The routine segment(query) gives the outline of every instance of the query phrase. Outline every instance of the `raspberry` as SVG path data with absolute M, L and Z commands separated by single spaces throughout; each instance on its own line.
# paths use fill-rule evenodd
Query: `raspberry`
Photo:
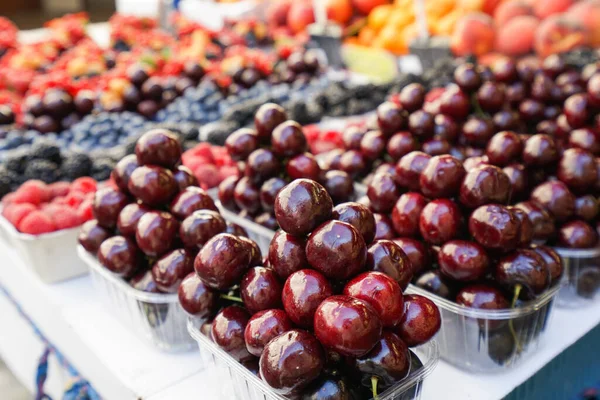
M 72 208 L 78 208 L 85 199 L 85 195 L 83 193 L 77 192 L 71 192 L 66 196 L 65 200 L 68 206 Z
M 224 166 L 220 168 L 219 169 L 219 180 L 221 181 L 225 179 L 230 176 L 237 176 L 239 172 L 237 166 Z
M 35 235 L 52 232 L 56 229 L 51 218 L 43 212 L 39 210 L 36 210 L 31 212 L 21 220 L 18 226 L 18 230 L 24 233 Z
M 93 205 L 93 198 L 89 198 L 85 200 L 84 200 L 78 208 L 77 210 L 77 214 L 80 221 L 82 223 L 90 220 L 93 219 L 93 213 L 92 209 Z
M 81 220 L 78 215 L 78 212 L 75 210 L 66 206 L 53 205 L 52 213 L 49 213 L 52 220 L 56 228 L 56 230 L 67 229 L 79 226 L 81 224 Z
M 2 197 L 2 204 L 6 205 L 14 203 L 14 200 L 16 196 L 16 193 L 10 193 Z
M 67 196 L 70 190 L 70 184 L 67 182 L 58 182 L 48 185 L 48 189 L 50 190 L 52 198 L 61 197 Z
M 190 158 L 202 157 L 208 160 L 212 165 L 213 161 L 214 163 L 213 154 L 211 150 L 211 145 L 208 143 L 201 143 L 186 152 L 182 155 L 182 159 L 185 163 L 185 158 L 189 157 Z
M 219 172 L 215 166 L 211 164 L 204 164 L 206 165 L 201 165 L 194 169 L 194 174 L 203 188 L 211 188 L 215 187 L 220 183 Z
M 77 178 L 72 184 L 71 189 L 74 192 L 85 193 L 83 194 L 90 193 L 95 193 L 97 189 L 97 182 L 93 178 L 87 177 Z
M 15 195 L 12 201 L 13 203 L 22 204 L 27 203 L 32 204 L 37 206 L 38 205 L 45 201 L 47 196 L 44 189 L 41 189 L 40 187 L 32 185 L 27 186 L 26 187 L 24 183 L 15 193 Z
M 51 204 L 64 205 L 68 205 L 67 199 L 66 196 L 58 196 L 53 199 Z
M 24 204 L 12 204 L 5 207 L 2 214 L 13 226 L 17 227 L 23 218 L 36 209 L 35 205 L 30 204 L 26 203 Z
M 191 170 L 194 171 L 198 168 L 204 165 L 208 165 L 212 164 L 209 160 L 203 157 L 193 157 L 195 158 L 190 158 L 182 163 Z

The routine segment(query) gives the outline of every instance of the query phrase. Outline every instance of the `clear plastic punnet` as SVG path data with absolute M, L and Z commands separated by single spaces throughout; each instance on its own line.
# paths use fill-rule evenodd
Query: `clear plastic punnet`
M 194 347 L 195 341 L 188 335 L 186 327 L 187 315 L 179 303 L 178 294 L 150 293 L 135 289 L 122 279 L 103 267 L 92 254 L 88 253 L 82 246 L 78 246 L 77 251 L 82 260 L 87 264 L 96 290 L 101 296 L 107 310 L 112 314 L 116 315 L 118 319 L 138 336 L 145 339 L 148 343 L 161 350 L 169 352 L 187 351 Z
M 561 285 L 553 287 L 536 299 L 517 308 L 498 310 L 484 310 L 465 307 L 410 284 L 406 293 L 419 294 L 432 300 L 439 308 L 442 318 L 441 328 L 436 337 L 442 359 L 459 368 L 478 373 L 487 373 L 500 372 L 513 367 L 533 354 L 543 342 L 547 327 L 552 314 L 553 304 Z
M 557 300 L 557 305 L 562 308 L 576 308 L 592 304 L 600 292 L 600 247 L 589 249 L 553 248 L 560 256 L 563 261 L 564 271 L 562 285 Z
M 189 319 L 188 324 L 189 333 L 197 343 L 205 370 L 204 373 L 210 374 L 210 382 L 217 382 L 221 390 L 220 398 L 225 399 L 264 400 L 287 400 L 288 398 L 274 393 L 267 384 L 214 343 L 200 331 L 199 321 Z M 411 349 L 419 358 L 423 367 L 409 373 L 407 377 L 399 381 L 378 396 L 378 400 L 403 400 L 420 399 L 425 378 L 432 372 L 438 362 L 439 356 L 437 342 L 433 340 L 423 345 Z

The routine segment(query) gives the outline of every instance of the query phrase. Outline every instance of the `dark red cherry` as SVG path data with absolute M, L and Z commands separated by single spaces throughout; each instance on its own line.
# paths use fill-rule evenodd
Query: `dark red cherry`
M 226 229 L 226 223 L 222 216 L 217 212 L 210 210 L 201 210 L 194 212 L 188 217 L 184 219 L 179 228 L 179 236 L 186 248 L 193 249 L 200 249 L 205 243 L 218 234 L 224 232 Z
M 555 142 L 549 135 L 538 134 L 532 136 L 526 140 L 523 151 L 523 160 L 527 165 L 540 167 L 551 164 L 557 161 L 559 156 Z
M 530 299 L 535 297 L 545 291 L 550 286 L 550 273 L 546 264 L 543 258 L 533 250 L 525 249 L 519 249 L 497 261 L 494 271 L 494 279 L 501 285 L 511 291 L 516 290 L 517 285 L 521 286 L 526 297 Z
M 410 347 L 418 346 L 432 339 L 435 334 L 439 331 L 441 324 L 441 316 L 438 307 L 431 300 L 419 295 L 410 294 L 404 296 L 404 311 L 402 319 L 398 327 L 397 333 L 402 340 Z
M 535 203 L 530 201 L 519 203 L 515 207 L 524 211 L 531 222 L 533 227 L 533 240 L 538 241 L 544 241 L 552 237 L 555 232 L 554 220 L 547 211 Z
M 507 83 L 516 80 L 517 76 L 517 70 L 515 61 L 507 58 L 500 58 L 492 64 L 492 71 L 494 75 L 495 80 L 499 82 L 505 82 Z
M 458 193 L 462 181 L 465 174 L 465 170 L 461 162 L 452 156 L 447 155 L 433 157 L 422 172 L 420 176 L 419 184 L 423 195 L 431 198 L 452 197 Z
M 277 394 L 284 395 L 297 393 L 320 376 L 325 364 L 325 353 L 320 343 L 311 333 L 300 330 L 291 330 L 274 338 L 266 344 L 260 359 L 260 376 Z
M 408 128 L 411 133 L 421 140 L 426 140 L 432 138 L 434 134 L 435 124 L 434 119 L 434 115 L 423 110 L 417 110 L 410 114 L 408 118 Z
M 421 213 L 419 224 L 421 236 L 428 242 L 434 244 L 441 244 L 453 239 L 458 235 L 461 225 L 461 216 L 460 211 L 455 203 L 447 199 L 438 199 L 427 204 Z
M 334 204 L 337 204 L 348 201 L 352 198 L 354 191 L 353 181 L 349 174 L 340 170 L 334 170 L 326 172 L 322 180 L 323 185 L 333 200 Z
M 557 221 L 564 221 L 571 217 L 575 211 L 575 197 L 564 183 L 560 181 L 548 181 L 534 188 L 530 199 L 536 202 L 552 214 Z M 535 226 L 536 222 L 532 220 Z
M 121 159 L 116 165 L 111 175 L 116 184 L 123 193 L 128 193 L 128 185 L 130 177 L 134 170 L 139 166 L 137 158 L 134 154 L 130 154 Z
M 519 105 L 526 98 L 527 92 L 527 88 L 523 82 L 518 81 L 507 85 L 505 90 L 506 98 L 510 105 L 514 107 Z
M 302 400 L 322 400 L 345 399 L 354 399 L 362 388 L 359 388 L 345 376 L 322 374 L 321 377 L 316 380 L 312 383 L 303 391 Z
M 519 105 L 519 113 L 522 119 L 526 121 L 539 122 L 544 116 L 544 103 L 536 100 L 530 99 L 524 99 Z
M 346 150 L 360 150 L 360 144 L 361 140 L 365 133 L 364 130 L 356 126 L 350 126 L 344 130 L 342 135 L 342 139 L 344 146 Z
M 409 112 L 415 111 L 421 108 L 424 102 L 426 93 L 425 89 L 422 84 L 416 83 L 411 83 L 403 88 L 400 93 L 399 98 L 400 103 L 403 109 Z
M 417 275 L 428 268 L 430 265 L 430 252 L 428 246 L 420 240 L 409 238 L 397 238 L 392 241 L 399 246 L 409 259 L 413 275 Z
M 363 270 L 366 260 L 367 250 L 365 242 L 362 236 L 355 227 L 349 224 L 344 222 L 334 220 L 326 222 L 313 231 L 307 241 L 306 248 L 306 253 L 307 259 L 310 265 L 330 279 L 348 279 Z
M 203 283 L 195 272 L 190 272 L 183 280 L 179 286 L 178 291 L 178 296 L 180 304 L 185 311 L 192 316 L 200 318 L 207 317 L 212 311 L 216 305 L 217 301 L 217 294 L 211 290 Z
M 195 260 L 194 267 L 201 280 L 210 288 L 220 290 L 224 290 L 238 283 L 248 268 L 251 258 L 251 253 L 248 245 L 235 236 L 228 234 L 219 234 L 210 240 L 202 247 Z
M 184 219 L 191 215 L 194 212 L 200 210 L 207 210 L 218 211 L 212 199 L 204 190 L 197 187 L 189 187 L 179 193 L 171 203 L 169 209 L 172 214 L 179 219 Z
M 511 131 L 505 131 L 497 133 L 493 136 L 487 146 L 486 154 L 490 163 L 499 166 L 504 166 L 520 159 L 523 146 L 521 140 L 517 134 Z
M 439 270 L 431 270 L 424 273 L 414 282 L 415 286 L 419 287 L 445 299 L 454 300 L 453 295 L 454 289 L 449 279 L 442 275 Z
M 355 177 L 364 173 L 366 168 L 366 161 L 363 155 L 359 151 L 355 150 L 349 150 L 342 154 L 339 160 L 339 164 L 335 167 L 346 172 L 351 176 Z
M 391 217 L 393 223 L 394 229 L 399 236 L 406 236 L 413 237 L 419 234 L 419 221 L 422 210 L 427 205 L 428 200 L 420 194 L 415 192 L 408 192 L 400 196 L 393 209 Z
M 105 228 L 110 229 L 114 228 L 117 223 L 118 217 L 121 211 L 131 200 L 123 193 L 111 188 L 105 188 L 99 190 L 95 193 L 94 200 L 92 207 L 93 216 L 97 220 L 99 225 Z
M 173 173 L 168 169 L 157 166 L 148 165 L 136 168 L 131 175 L 128 185 L 129 192 L 144 203 L 152 207 L 158 207 L 169 203 L 177 193 L 179 189 L 178 185 L 174 178 Z
M 570 248 L 592 248 L 596 246 L 598 242 L 598 236 L 592 225 L 580 220 L 574 220 L 563 225 L 558 232 L 558 241 L 560 246 Z
M 293 329 L 293 326 L 285 311 L 278 309 L 272 309 L 268 310 L 264 310 L 254 314 L 247 323 L 244 334 L 247 349 L 249 353 L 257 357 L 260 357 L 265 347 L 270 340 L 280 335 Z
M 189 168 L 185 167 L 187 166 L 179 165 L 175 171 L 173 171 L 173 176 L 177 184 L 180 191 L 182 191 L 191 186 L 200 186 L 197 179 Z
M 361 204 L 352 202 L 340 204 L 333 209 L 332 218 L 349 224 L 355 227 L 362 236 L 366 244 L 370 244 L 374 240 L 376 227 L 374 215 L 367 207 Z
M 135 238 L 140 249 L 147 255 L 151 257 L 158 257 L 170 250 L 176 239 L 177 233 L 179 229 L 179 223 L 171 213 L 159 211 L 150 211 L 142 215 L 137 224 Z
M 460 194 L 459 199 L 462 204 L 470 208 L 475 208 L 488 203 L 495 203 L 506 204 L 510 198 L 511 190 L 511 183 L 508 177 L 500 168 L 490 165 L 485 165 L 470 170 L 466 175 L 460 187 Z
M 519 219 L 520 225 L 519 230 L 519 234 L 518 247 L 528 247 L 531 243 L 533 239 L 533 226 L 526 212 L 516 207 L 509 207 L 510 211 Z
M 130 286 L 136 290 L 137 290 L 149 293 L 161 293 L 154 280 L 152 276 L 151 270 L 141 270 L 134 275 L 129 281 Z
M 182 151 L 179 141 L 176 135 L 165 129 L 155 129 L 145 133 L 137 142 L 135 150 L 139 165 L 158 165 L 170 169 L 174 167 L 180 162 Z
M 484 82 L 478 90 L 476 96 L 478 102 L 482 109 L 488 112 L 492 113 L 500 110 L 503 106 L 505 101 L 505 97 L 504 88 L 500 85 L 496 83 L 492 82 Z
M 139 249 L 133 241 L 122 236 L 114 236 L 103 241 L 98 250 L 97 256 L 100 263 L 110 271 L 122 277 L 128 277 L 133 275 L 141 265 L 143 260 L 142 255 Z
M 393 239 L 396 235 L 394 231 L 392 222 L 390 218 L 385 215 L 377 213 L 374 213 L 373 216 L 374 216 L 376 229 L 375 230 L 375 236 L 374 240 Z
M 305 328 L 312 328 L 314 316 L 318 306 L 326 299 L 334 294 L 330 284 L 325 276 L 315 270 L 305 269 L 293 273 L 288 277 L 284 285 L 281 297 L 283 303 L 283 307 L 291 320 L 296 324 Z
M 376 272 L 365 272 L 357 276 L 348 282 L 344 288 L 343 294 L 366 302 L 371 305 L 379 317 L 384 328 L 391 328 L 397 325 L 400 321 L 402 317 L 403 307 L 403 301 L 402 290 L 398 282 L 386 274 L 374 271 Z
M 305 241 L 288 234 L 279 229 L 275 234 L 269 246 L 269 261 L 271 266 L 281 279 L 285 279 L 294 272 L 307 268 L 309 266 L 306 258 L 305 249 Z
M 243 361 L 253 357 L 248 351 L 244 339 L 244 332 L 250 316 L 244 308 L 237 306 L 230 306 L 221 310 L 215 317 L 212 324 L 212 330 L 211 332 L 213 341 L 237 361 Z
M 516 129 L 519 127 L 519 119 L 518 114 L 512 111 L 502 111 L 502 110 L 495 113 L 493 117 L 493 123 L 496 131 L 504 131 Z
M 368 270 L 384 273 L 398 283 L 401 289 L 405 290 L 412 279 L 414 270 L 409 258 L 399 245 L 392 241 L 388 240 L 377 240 L 368 248 L 366 266 Z
M 254 121 L 256 130 L 260 141 L 265 142 L 270 140 L 273 130 L 279 125 L 287 120 L 287 116 L 285 110 L 279 105 L 272 103 L 266 103 L 257 110 Z
M 176 293 L 180 285 L 185 277 L 194 271 L 193 262 L 194 264 L 194 257 L 184 249 L 176 249 L 166 254 L 156 261 L 156 262 L 151 269 L 153 278 L 157 286 L 162 292 L 169 293 Z
M 382 324 L 375 310 L 367 302 L 347 296 L 330 296 L 318 306 L 314 318 L 314 331 L 316 336 L 325 348 L 333 350 L 343 355 L 353 357 L 362 357 L 372 350 L 379 340 L 382 332 Z
M 597 198 L 592 195 L 586 195 L 576 199 L 575 204 L 575 215 L 580 218 L 586 221 L 591 222 L 597 217 L 600 210 L 600 205 L 598 202 Z
M 229 210 L 236 210 L 237 208 L 234 195 L 235 188 L 239 179 L 237 176 L 231 176 L 226 178 L 219 184 L 218 189 L 218 198 L 222 206 Z
M 422 151 L 430 155 L 434 156 L 448 154 L 450 151 L 451 145 L 445 140 L 433 138 L 433 139 L 426 141 L 422 146 Z
M 306 179 L 317 180 L 321 175 L 321 168 L 313 155 L 309 153 L 306 153 L 297 155 L 289 160 L 286 167 L 287 174 L 292 180 L 306 178 Z
M 307 141 L 302 130 L 302 128 L 296 121 L 287 121 L 277 126 L 273 131 L 271 141 L 273 152 L 280 157 L 291 157 L 305 152 L 307 148 Z
M 235 186 L 233 194 L 235 203 L 240 209 L 245 210 L 251 213 L 255 213 L 259 211 L 261 204 L 259 200 L 260 194 L 258 189 L 249 177 L 244 177 L 239 180 Z
M 587 94 L 580 93 L 572 95 L 566 99 L 564 103 L 563 110 L 569 125 L 574 128 L 580 128 L 584 126 L 587 122 L 590 116 L 588 109 L 590 107 L 589 100 Z
M 584 193 L 589 192 L 589 188 L 595 184 L 598 174 L 595 160 L 593 155 L 587 151 L 577 148 L 573 148 L 565 151 L 560 159 L 557 170 L 557 177 L 574 191 Z
M 445 140 L 451 143 L 455 142 L 459 132 L 459 128 L 457 123 L 450 117 L 446 115 L 441 114 L 436 115 L 434 120 L 435 124 L 434 133 L 434 138 Z M 416 150 L 416 148 L 411 150 Z
M 278 175 L 281 171 L 281 165 L 274 153 L 266 149 L 261 148 L 254 151 L 249 155 L 246 163 L 245 174 L 253 183 L 258 185 L 270 178 Z
M 445 115 L 449 116 L 458 120 L 461 120 L 468 116 L 470 111 L 471 106 L 468 95 L 456 86 L 451 86 L 443 92 L 440 98 L 440 112 Z
M 480 244 L 488 249 L 496 249 L 505 251 L 513 249 L 517 246 L 519 239 L 519 229 L 520 225 L 519 220 L 510 210 L 501 205 L 493 204 L 478 207 L 471 215 L 469 221 L 469 230 L 473 238 Z
M 471 117 L 464 123 L 462 130 L 462 136 L 467 144 L 484 147 L 493 135 L 494 134 L 493 123 L 488 119 L 477 117 Z
M 412 190 L 419 190 L 419 180 L 421 173 L 428 164 L 432 157 L 429 155 L 419 151 L 414 151 L 402 157 L 398 162 L 396 166 L 396 183 L 402 187 Z
M 510 192 L 510 197 L 512 200 L 521 198 L 526 194 L 526 190 L 528 187 L 528 177 L 525 166 L 521 164 L 512 164 L 501 169 L 508 178 L 510 182 L 511 187 Z
M 355 368 L 365 375 L 363 384 L 371 384 L 370 377 L 377 377 L 379 386 L 384 388 L 394 384 L 408 375 L 410 368 L 410 353 L 406 344 L 395 334 L 389 331 L 384 331 L 381 338 L 372 350 L 362 357 L 355 360 Z
M 393 176 L 389 174 L 377 174 L 372 180 L 367 189 L 367 195 L 370 201 L 371 207 L 372 210 L 379 213 L 389 213 L 393 208 L 398 198 L 400 193 Z
M 588 151 L 596 156 L 600 154 L 600 135 L 591 129 L 587 128 L 582 128 L 574 130 L 569 134 L 568 141 L 569 146 L 579 148 Z
M 482 81 L 478 71 L 473 64 L 469 63 L 465 63 L 460 65 L 455 69 L 454 74 L 454 80 L 458 86 L 462 89 L 468 92 L 474 91 L 480 86 Z
M 111 236 L 111 232 L 99 225 L 97 220 L 90 220 L 83 224 L 80 231 L 78 235 L 78 241 L 80 245 L 84 247 L 87 251 L 91 253 L 96 254 L 102 242 Z
M 323 186 L 313 181 L 302 179 L 294 181 L 285 187 L 277 194 L 275 202 L 275 213 L 277 221 L 283 230 L 295 236 L 304 236 L 311 232 L 319 225 L 330 218 L 332 213 L 333 203 L 331 198 Z
M 260 201 L 262 206 L 264 210 L 269 211 L 273 211 L 275 199 L 277 194 L 286 184 L 284 180 L 280 178 L 275 177 L 268 180 L 261 186 L 260 191 Z
M 466 282 L 475 281 L 485 276 L 488 271 L 490 262 L 485 250 L 481 246 L 474 242 L 459 240 L 454 240 L 444 244 L 441 248 L 438 254 L 438 262 L 440 270 L 446 275 L 458 281 Z
M 241 128 L 230 135 L 225 142 L 225 146 L 229 154 L 233 160 L 241 161 L 246 160 L 249 155 L 258 148 L 259 140 L 255 130 L 247 128 Z
M 377 109 L 377 119 L 378 125 L 384 135 L 389 136 L 405 128 L 406 126 L 406 118 L 401 108 L 389 101 L 380 105 Z
M 373 161 L 379 158 L 383 153 L 386 148 L 386 139 L 381 131 L 368 131 L 362 138 L 360 144 L 360 150 L 363 156 L 369 161 Z
M 557 252 L 551 248 L 546 246 L 536 246 L 532 249 L 543 258 L 550 273 L 551 281 L 551 285 L 558 283 L 562 277 L 563 271 L 563 263 L 561 258 Z
M 490 165 L 487 156 L 471 156 L 473 157 L 466 158 L 463 163 L 463 166 L 467 172 L 468 172 L 476 168 L 481 166 Z
M 485 284 L 472 284 L 474 285 L 467 286 L 460 290 L 456 297 L 456 303 L 463 306 L 476 309 L 497 310 L 510 308 L 510 304 L 504 295 L 502 291 L 492 286 Z
M 245 236 L 238 236 L 238 238 L 247 246 L 250 253 L 250 261 L 249 266 L 263 266 L 263 259 L 261 250 L 257 243 L 253 240 L 252 240 Z

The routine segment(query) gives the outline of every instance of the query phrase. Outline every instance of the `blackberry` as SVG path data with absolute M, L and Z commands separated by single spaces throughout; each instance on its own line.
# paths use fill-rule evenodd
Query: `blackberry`
M 35 142 L 32 146 L 30 150 L 30 157 L 34 160 L 46 160 L 54 163 L 60 165 L 61 161 L 61 157 L 60 148 L 53 143 L 48 140 L 43 139 Z
M 0 198 L 11 192 L 15 187 L 17 185 L 18 175 L 13 172 L 3 168 L 0 171 Z
M 98 181 L 104 181 L 109 179 L 112 171 L 116 164 L 112 159 L 105 157 L 101 157 L 103 158 L 98 158 L 93 160 L 93 164 L 91 173 L 91 177 Z
M 89 176 L 92 168 L 92 161 L 87 154 L 76 152 L 78 153 L 73 153 L 66 156 L 61 166 L 62 175 L 66 180 L 71 181 L 84 176 Z
M 20 150 L 14 151 L 8 154 L 4 162 L 4 165 L 7 170 L 21 175 L 24 171 L 27 160 L 29 155 L 28 151 L 24 149 L 25 150 Z
M 220 122 L 216 122 L 205 125 L 200 131 L 200 136 L 199 134 L 200 141 L 207 142 L 214 145 L 224 145 L 227 138 L 231 133 L 240 128 L 240 126 L 238 123 L 231 121 L 226 122 L 221 120 Z
M 598 59 L 598 53 L 594 49 L 590 48 L 580 48 L 561 54 L 561 56 L 566 64 L 576 68 L 581 69 L 586 65 L 595 63 Z
M 52 183 L 58 181 L 61 177 L 60 171 L 58 165 L 51 161 L 43 159 L 33 159 L 27 163 L 24 173 L 24 177 L 28 180 L 34 179 L 38 179 L 46 183 Z

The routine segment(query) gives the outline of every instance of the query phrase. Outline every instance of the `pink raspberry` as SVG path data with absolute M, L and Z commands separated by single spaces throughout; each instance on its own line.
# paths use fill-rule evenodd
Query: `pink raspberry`
M 24 233 L 35 235 L 52 232 L 56 230 L 53 222 L 51 218 L 42 211 L 36 210 L 31 212 L 21 220 L 18 226 L 18 230 Z

